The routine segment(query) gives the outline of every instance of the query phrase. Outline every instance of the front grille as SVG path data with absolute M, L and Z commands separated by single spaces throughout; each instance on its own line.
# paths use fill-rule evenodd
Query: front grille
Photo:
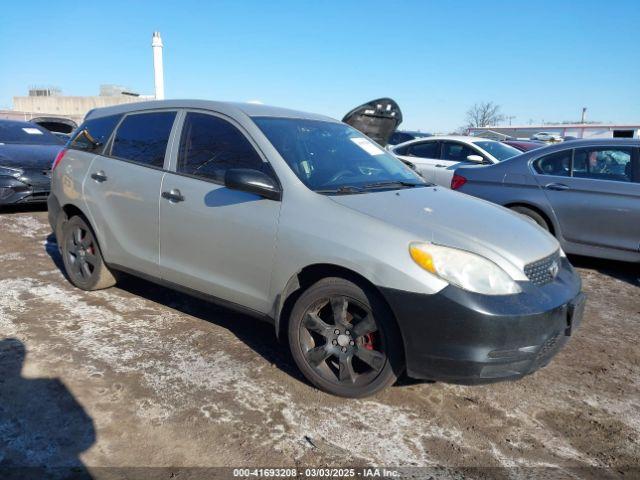
M 555 277 L 557 275 L 560 263 L 559 252 L 555 252 L 554 254 L 537 261 L 530 263 L 525 266 L 524 273 L 534 285 L 541 286 L 551 282 Z

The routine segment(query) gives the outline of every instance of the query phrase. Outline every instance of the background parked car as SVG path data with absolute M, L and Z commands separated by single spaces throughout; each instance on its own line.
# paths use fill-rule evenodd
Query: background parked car
M 640 261 L 640 140 L 603 139 L 599 140 L 575 140 L 532 151 L 502 163 L 485 168 L 460 167 L 455 173 L 451 188 L 500 204 L 527 216 L 556 236 L 567 253 L 629 261 Z
M 557 142 L 562 141 L 562 137 L 559 135 L 554 133 L 548 132 L 539 132 L 535 134 L 534 134 L 530 137 L 532 141 L 533 140 L 538 140 L 546 142 Z
M 412 131 L 395 131 L 391 136 L 387 144 L 391 146 L 417 139 L 421 138 L 425 138 L 433 136 L 432 134 L 426 132 Z
M 454 170 L 462 164 L 472 164 L 491 165 L 520 154 L 519 150 L 499 142 L 482 138 L 466 136 L 436 136 L 425 139 L 419 139 L 404 143 L 391 148 L 390 151 L 401 159 L 414 165 L 416 169 L 427 181 L 449 188 Z
M 547 144 L 546 142 L 538 141 L 516 140 L 505 140 L 501 142 L 513 147 L 522 152 L 524 152 L 532 150 L 546 146 Z
M 34 123 L 5 120 L 0 120 L 0 205 L 19 203 L 46 202 L 50 189 L 50 178 L 51 166 L 58 153 L 62 150 L 63 142 L 47 130 Z

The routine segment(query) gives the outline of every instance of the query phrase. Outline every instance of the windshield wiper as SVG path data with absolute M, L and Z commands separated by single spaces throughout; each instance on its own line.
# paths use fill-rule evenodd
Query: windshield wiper
M 315 192 L 323 194 L 328 193 L 345 194 L 349 194 L 358 193 L 362 192 L 362 188 L 357 187 L 348 185 L 344 185 L 333 189 L 325 189 L 315 190 Z
M 404 181 L 387 181 L 385 182 L 381 182 L 366 184 L 361 188 L 367 189 L 390 188 L 409 188 L 421 186 L 426 186 L 429 184 L 423 183 L 419 183 Z

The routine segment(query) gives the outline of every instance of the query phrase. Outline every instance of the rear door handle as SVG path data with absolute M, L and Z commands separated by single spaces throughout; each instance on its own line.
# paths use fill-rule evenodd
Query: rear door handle
M 567 185 L 560 183 L 551 183 L 546 185 L 545 184 L 545 188 L 550 190 L 561 191 L 565 191 L 570 189 Z
M 435 167 L 439 168 L 443 168 L 447 167 L 447 165 L 441 164 L 436 164 Z
M 101 183 L 107 180 L 107 177 L 103 171 L 99 171 L 91 174 L 91 178 L 95 180 L 97 182 Z
M 162 192 L 161 196 L 166 199 L 173 203 L 175 203 L 180 202 L 185 200 L 185 198 L 178 189 L 172 189 L 172 190 L 168 192 L 166 191 Z

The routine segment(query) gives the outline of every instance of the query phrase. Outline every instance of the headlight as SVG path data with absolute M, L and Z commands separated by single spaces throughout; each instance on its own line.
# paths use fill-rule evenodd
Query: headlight
M 20 177 L 24 172 L 23 170 L 0 166 L 0 175 L 5 176 L 10 176 L 16 178 Z
M 503 295 L 520 293 L 521 289 L 515 281 L 503 270 L 490 260 L 475 254 L 462 250 L 425 243 L 411 243 L 410 248 L 410 254 L 412 258 L 420 267 L 457 286 L 466 290 L 487 295 Z

